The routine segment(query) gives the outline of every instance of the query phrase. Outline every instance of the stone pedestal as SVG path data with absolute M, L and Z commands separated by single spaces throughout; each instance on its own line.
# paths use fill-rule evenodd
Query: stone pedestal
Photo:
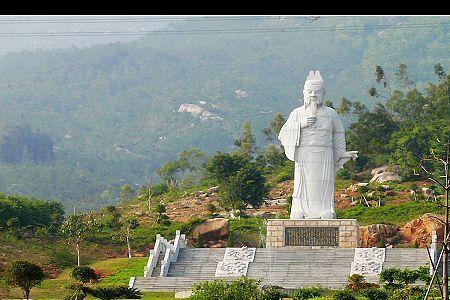
M 266 247 L 284 247 L 310 249 L 343 248 L 359 248 L 359 225 L 356 219 L 301 219 L 297 220 L 285 219 L 269 219 L 267 222 L 267 228 Z

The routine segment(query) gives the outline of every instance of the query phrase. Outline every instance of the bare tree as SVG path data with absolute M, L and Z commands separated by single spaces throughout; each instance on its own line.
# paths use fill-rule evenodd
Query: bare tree
M 449 171 L 450 149 L 450 141 L 445 142 L 438 140 L 438 144 L 443 145 L 443 153 L 438 154 L 433 150 L 430 151 L 431 155 L 429 157 L 421 159 L 420 168 L 420 172 L 414 172 L 415 175 L 421 176 L 439 185 L 445 192 L 445 205 L 441 205 L 445 210 L 445 215 L 444 220 L 437 218 L 440 222 L 444 224 L 444 232 L 443 249 L 442 247 L 443 255 L 442 286 L 442 300 L 449 300 L 448 281 L 448 255 L 450 251 L 448 244 L 449 244 L 449 234 L 450 236 L 449 227 L 449 192 L 450 186 Z M 434 162 L 443 165 L 443 173 L 441 176 L 436 174 L 438 170 L 434 171 L 427 167 L 427 162 Z M 428 293 L 434 281 L 435 273 L 430 283 L 425 299 L 427 299 Z M 439 267 L 439 261 L 436 265 L 436 269 Z

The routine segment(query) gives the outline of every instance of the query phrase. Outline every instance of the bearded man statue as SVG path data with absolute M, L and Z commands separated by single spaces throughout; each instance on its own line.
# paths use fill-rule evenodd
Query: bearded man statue
M 303 90 L 304 104 L 291 112 L 288 119 L 281 129 L 278 138 L 283 146 L 288 159 L 295 162 L 294 181 L 290 219 L 332 219 L 336 218 L 334 206 L 334 180 L 335 172 L 341 168 L 348 159 L 357 159 L 357 151 L 346 151 L 345 131 L 339 117 L 334 109 L 323 105 L 323 99 L 325 92 L 322 76 L 319 71 L 311 71 L 306 79 Z

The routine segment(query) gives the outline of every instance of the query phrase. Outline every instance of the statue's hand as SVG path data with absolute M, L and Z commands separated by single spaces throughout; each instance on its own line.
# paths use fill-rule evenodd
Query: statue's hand
M 307 120 L 303 119 L 301 121 L 301 128 L 303 128 L 313 125 L 316 121 L 316 117 L 314 116 L 312 116 L 307 118 L 305 119 Z
M 344 155 L 345 157 L 349 157 L 354 160 L 356 160 L 356 159 L 358 156 L 358 151 L 347 151 Z

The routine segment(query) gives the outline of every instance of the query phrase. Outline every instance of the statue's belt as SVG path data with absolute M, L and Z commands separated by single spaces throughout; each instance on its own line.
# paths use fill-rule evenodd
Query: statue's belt
M 324 147 L 333 147 L 333 146 L 332 142 L 318 141 L 301 141 L 299 145 L 301 147 L 307 146 Z

